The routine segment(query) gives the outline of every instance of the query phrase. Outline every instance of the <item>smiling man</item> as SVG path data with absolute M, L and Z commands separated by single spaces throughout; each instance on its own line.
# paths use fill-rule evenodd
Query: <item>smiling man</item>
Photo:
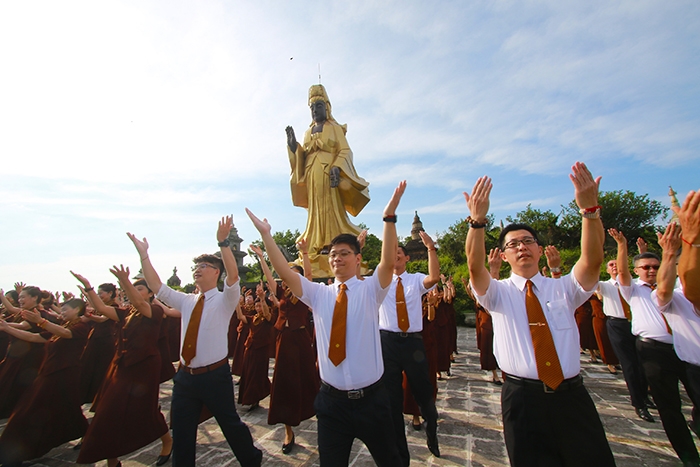
M 236 261 L 229 246 L 228 235 L 233 225 L 232 216 L 227 216 L 219 222 L 216 235 L 222 258 L 207 254 L 194 258 L 193 277 L 199 293 L 189 294 L 176 291 L 162 283 L 149 258 L 147 239 L 140 240 L 132 234 L 128 234 L 139 253 L 144 277 L 150 289 L 157 291 L 157 297 L 181 312 L 182 325 L 180 366 L 174 378 L 172 403 L 173 449 L 173 466 L 195 466 L 195 449 L 198 423 L 203 405 L 213 414 L 241 466 L 256 467 L 261 465 L 262 451 L 255 447 L 249 429 L 240 419 L 235 409 L 233 386 L 228 360 L 228 341 L 227 334 L 230 320 L 240 298 L 239 277 Z M 226 275 L 222 292 L 218 290 L 217 285 L 225 269 Z
M 355 273 L 362 260 L 359 243 L 355 234 L 340 234 L 332 240 L 328 257 L 329 265 L 335 277 L 335 282 L 331 284 L 311 282 L 288 267 L 286 260 L 272 238 L 270 225 L 266 219 L 261 220 L 247 210 L 249 216 L 262 237 L 270 262 L 293 294 L 310 307 L 313 312 L 321 386 L 315 401 L 315 406 L 318 423 L 318 443 L 321 466 L 347 466 L 353 441 L 356 437 L 366 444 L 377 466 L 402 466 L 395 440 L 388 392 L 381 379 L 384 370 L 379 329 L 379 307 L 390 289 L 397 252 L 396 217 L 395 213 L 406 186 L 405 180 L 398 185 L 384 211 L 384 224 L 381 260 L 372 276 L 359 280 Z
M 488 176 L 478 179 L 470 195 L 464 193 L 471 216 L 466 220 L 470 225 L 465 244 L 471 286 L 479 303 L 492 314 L 494 333 L 494 353 L 502 370 L 506 373 L 501 399 L 505 441 L 511 465 L 517 467 L 551 465 L 578 466 L 615 466 L 600 418 L 580 376 L 579 337 L 574 317 L 574 310 L 586 301 L 597 287 L 603 256 L 604 233 L 598 203 L 598 186 L 601 178 L 594 179 L 584 164 L 577 162 L 572 168 L 571 179 L 575 189 L 575 200 L 582 213 L 581 255 L 572 272 L 556 280 L 539 274 L 539 260 L 543 253 L 536 231 L 528 225 L 512 224 L 502 229 L 499 241 L 502 258 L 510 264 L 513 273 L 508 279 L 498 280 L 491 277 L 486 267 L 485 234 L 492 184 Z

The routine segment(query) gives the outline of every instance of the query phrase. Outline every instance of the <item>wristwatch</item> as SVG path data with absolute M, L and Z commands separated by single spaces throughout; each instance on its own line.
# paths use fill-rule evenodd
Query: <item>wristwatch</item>
M 226 238 L 226 239 L 218 243 L 218 246 L 221 247 L 228 247 L 230 246 L 230 242 L 228 238 Z

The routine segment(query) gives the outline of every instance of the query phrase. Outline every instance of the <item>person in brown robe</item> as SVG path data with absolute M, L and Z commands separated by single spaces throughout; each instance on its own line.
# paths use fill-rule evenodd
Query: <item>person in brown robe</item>
M 40 312 L 24 311 L 24 317 L 44 330 L 40 333 L 33 333 L 13 328 L 4 321 L 0 321 L 0 329 L 22 340 L 43 344 L 45 348 L 45 356 L 37 378 L 24 394 L 12 413 L 0 438 L 0 463 L 7 465 L 41 457 L 55 447 L 83 436 L 87 429 L 88 423 L 82 412 L 79 394 L 75 389 L 80 379 L 80 356 L 86 343 L 90 327 L 79 318 L 84 314 L 86 303 L 79 299 L 70 299 L 62 305 L 62 314 L 65 324 L 60 326 L 42 318 Z
M 162 465 L 161 460 L 169 458 L 172 448 L 172 440 L 158 401 L 161 366 L 158 342 L 164 313 L 161 307 L 151 303 L 154 295 L 143 279 L 131 284 L 129 280 L 129 269 L 114 267 L 110 270 L 117 278 L 131 305 L 129 309 L 110 307 L 104 305 L 86 279 L 79 275 L 73 274 L 82 284 L 82 289 L 97 311 L 118 323 L 118 347 L 104 383 L 95 400 L 95 415 L 83 439 L 77 463 L 93 463 L 106 458 L 109 467 L 120 465 L 118 458 L 149 444 L 160 437 L 163 445 L 157 464 Z
M 116 323 L 104 316 L 92 313 L 85 314 L 91 320 L 91 331 L 81 357 L 80 395 L 82 403 L 92 403 L 103 382 L 110 364 L 113 358 L 116 347 Z M 105 283 L 98 286 L 97 293 L 102 301 L 108 306 L 114 306 L 117 292 L 116 285 L 109 283 Z
M 20 398 L 33 382 L 37 376 L 44 354 L 44 346 L 40 343 L 26 341 L 10 336 L 10 342 L 8 346 L 6 356 L 0 364 L 0 418 L 6 418 L 10 416 Z M 54 317 L 38 308 L 41 297 L 41 290 L 37 287 L 23 287 L 19 295 L 19 308 L 15 308 L 4 299 L 3 304 L 14 313 L 15 321 L 11 326 L 26 331 L 36 333 L 41 332 L 41 328 L 24 320 L 20 314 L 20 310 L 38 310 L 44 318 L 54 322 Z
M 248 291 L 243 299 L 244 303 L 240 307 L 243 314 L 247 318 L 245 322 L 239 319 L 238 330 L 238 334 L 231 369 L 231 373 L 234 375 L 241 376 L 244 362 L 245 350 L 245 343 L 249 335 L 252 317 L 255 315 L 254 298 L 251 291 Z
M 238 403 L 242 405 L 249 405 L 251 411 L 259 406 L 259 402 L 270 394 L 271 383 L 268 376 L 269 358 L 270 332 L 272 328 L 270 310 L 265 298 L 265 293 L 260 285 L 258 287 L 257 294 L 259 299 L 254 303 L 255 315 L 250 319 L 244 316 L 239 306 L 237 310 L 238 316 L 242 322 L 249 321 L 250 329 L 245 345 L 245 351 L 239 387 Z
M 608 318 L 603 311 L 603 306 L 601 301 L 595 293 L 589 300 L 592 310 L 592 323 L 598 348 L 603 362 L 607 365 L 608 369 L 611 374 L 618 374 L 615 365 L 619 365 L 619 361 L 614 351 L 608 336 L 606 322 Z
M 438 390 L 437 383 L 437 341 L 435 323 L 435 304 L 437 300 L 437 290 L 434 289 L 423 296 L 422 302 L 423 310 L 423 327 L 421 333 L 429 368 L 429 377 L 433 390 L 433 399 L 436 400 Z M 421 411 L 410 389 L 406 375 L 404 372 L 402 385 L 404 390 L 404 396 L 403 413 L 413 417 L 412 426 L 414 430 L 419 431 L 423 428 L 420 419 Z
M 581 349 L 589 351 L 590 357 L 590 362 L 594 364 L 598 362 L 595 352 L 598 348 L 593 327 L 592 316 L 592 308 L 589 300 L 575 310 L 575 317 L 579 331 Z
M 437 379 L 442 380 L 441 372 L 450 372 L 451 361 L 450 357 L 452 353 L 451 337 L 449 311 L 448 306 L 445 300 L 445 292 L 443 287 L 443 290 L 438 290 L 437 297 L 435 323 L 437 339 L 437 351 L 438 355 L 437 368 Z
M 316 357 L 311 337 L 308 332 L 310 309 L 290 292 L 283 282 L 280 286 L 276 283 L 259 247 L 251 244 L 250 249 L 257 255 L 267 280 L 268 287 L 278 310 L 278 316 L 274 326 L 277 331 L 275 350 L 275 363 L 270 395 L 270 401 L 267 421 L 270 426 L 280 423 L 285 424 L 285 438 L 281 449 L 284 454 L 290 454 L 295 444 L 294 427 L 315 415 L 314 402 L 320 386 L 320 380 L 316 364 Z M 299 243 L 303 258 L 308 257 L 305 248 L 305 244 Z M 306 270 L 295 264 L 292 268 L 303 275 Z

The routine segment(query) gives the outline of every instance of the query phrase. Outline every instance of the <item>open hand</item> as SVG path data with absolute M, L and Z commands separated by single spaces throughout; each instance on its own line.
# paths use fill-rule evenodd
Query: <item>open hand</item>
M 481 176 L 476 182 L 472 190 L 471 194 L 463 193 L 472 219 L 480 223 L 486 221 L 490 203 L 490 193 L 493 186 L 490 178 L 486 176 Z

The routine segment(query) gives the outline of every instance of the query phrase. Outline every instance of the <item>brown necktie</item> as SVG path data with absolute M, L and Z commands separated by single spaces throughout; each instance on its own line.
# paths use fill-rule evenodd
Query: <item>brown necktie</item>
M 347 297 L 346 292 L 347 286 L 343 282 L 339 287 L 339 291 L 337 296 L 333 314 L 328 356 L 332 363 L 337 367 L 346 357 L 346 333 L 347 311 Z
M 184 360 L 186 366 L 189 366 L 191 361 L 195 357 L 196 353 L 198 332 L 200 326 L 205 296 L 201 294 L 195 305 L 187 327 L 181 354 Z
M 544 314 L 539 300 L 534 293 L 532 288 L 533 284 L 529 279 L 527 282 L 526 301 L 526 307 L 533 344 L 539 379 L 543 381 L 550 388 L 556 390 L 564 378 L 560 363 L 549 327 Z
M 410 326 L 410 323 L 408 315 L 407 308 L 405 300 L 404 289 L 402 283 L 401 277 L 398 277 L 396 289 L 396 302 L 397 320 L 399 329 L 403 332 L 407 332 Z
M 618 293 L 621 304 L 625 317 L 628 321 L 631 321 L 632 319 L 631 311 L 629 305 L 623 297 L 618 286 Z

